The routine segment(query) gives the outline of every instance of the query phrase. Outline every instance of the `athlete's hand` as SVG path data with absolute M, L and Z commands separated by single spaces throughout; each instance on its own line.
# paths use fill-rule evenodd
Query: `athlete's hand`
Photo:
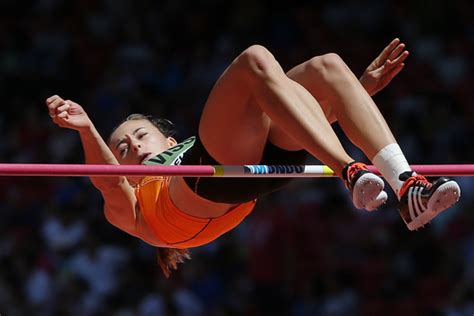
M 89 128 L 93 125 L 87 114 L 82 107 L 78 104 L 70 100 L 65 100 L 58 96 L 55 95 L 50 97 L 46 100 L 46 104 L 48 108 L 48 112 L 54 123 L 61 127 L 66 128 L 72 129 L 77 131 L 81 131 Z
M 404 67 L 404 62 L 410 53 L 405 48 L 405 44 L 400 42 L 399 38 L 396 38 L 386 47 L 384 49 L 379 55 L 367 68 L 360 79 L 361 83 L 369 94 L 372 96 L 387 86 L 391 81 Z

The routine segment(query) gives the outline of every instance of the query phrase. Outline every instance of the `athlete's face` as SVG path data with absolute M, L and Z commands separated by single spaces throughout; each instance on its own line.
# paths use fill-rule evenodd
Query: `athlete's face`
M 171 137 L 165 137 L 150 121 L 143 119 L 126 121 L 121 125 L 111 134 L 109 146 L 120 164 L 140 164 L 175 145 L 176 141 Z

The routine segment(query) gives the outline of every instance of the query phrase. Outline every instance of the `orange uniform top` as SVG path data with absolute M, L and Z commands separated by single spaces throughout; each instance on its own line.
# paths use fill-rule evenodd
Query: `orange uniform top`
M 252 201 L 241 204 L 233 208 L 223 215 L 215 218 L 201 218 L 189 215 L 178 209 L 173 203 L 170 197 L 169 192 L 170 177 L 156 177 L 145 177 L 135 191 L 141 212 L 145 221 L 156 235 L 157 239 L 166 244 L 171 248 L 189 248 L 204 245 L 211 242 L 220 236 L 236 227 L 254 208 L 256 201 Z

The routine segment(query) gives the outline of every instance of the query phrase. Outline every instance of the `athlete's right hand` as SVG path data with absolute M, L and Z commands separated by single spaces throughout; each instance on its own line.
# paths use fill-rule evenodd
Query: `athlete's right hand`
M 46 99 L 46 104 L 48 108 L 49 115 L 54 123 L 61 127 L 66 128 L 72 129 L 77 131 L 81 131 L 89 128 L 93 125 L 87 114 L 82 107 L 78 104 L 70 100 L 65 100 L 57 95 L 54 95 Z
M 359 80 L 371 97 L 383 89 L 398 75 L 405 65 L 405 61 L 410 53 L 405 48 L 405 43 L 403 43 L 396 37 L 389 45 L 385 47 L 381 53 L 372 61 Z

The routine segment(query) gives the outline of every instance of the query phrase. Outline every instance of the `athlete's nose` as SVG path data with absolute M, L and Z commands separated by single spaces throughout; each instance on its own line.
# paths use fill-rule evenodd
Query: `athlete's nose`
M 137 141 L 133 141 L 135 142 L 132 142 L 132 149 L 136 152 L 137 152 L 143 147 L 141 143 L 142 142 Z

